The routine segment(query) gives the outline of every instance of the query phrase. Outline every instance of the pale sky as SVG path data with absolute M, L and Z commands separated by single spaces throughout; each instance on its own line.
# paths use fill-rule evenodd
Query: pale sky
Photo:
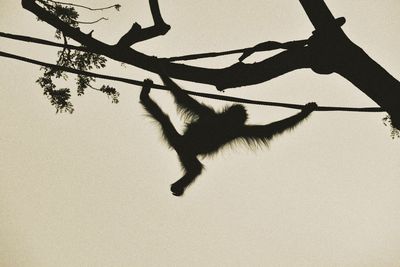
M 138 101 L 140 87 L 111 82 L 121 93 L 119 105 L 115 105 L 104 95 L 89 91 L 82 97 L 74 97 L 75 114 L 57 114 L 35 82 L 39 74 L 39 67 L 0 57 L 0 266 L 12 267 L 93 266 L 303 266 L 393 267 L 400 266 L 400 139 L 391 140 L 388 127 L 382 124 L 383 113 L 316 112 L 297 129 L 274 140 L 269 149 L 254 151 L 241 147 L 226 150 L 214 157 L 203 161 L 207 169 L 180 199 L 171 195 L 168 186 L 182 175 L 175 153 L 162 142 L 156 125 L 145 114 Z M 269 40 L 284 41 L 307 38 L 313 29 L 298 0 L 262 0 L 212 1 L 159 0 L 163 17 L 173 27 L 167 35 L 137 45 L 137 49 L 150 55 L 167 56 L 242 48 Z M 345 32 L 373 58 L 399 80 L 400 76 L 399 54 L 400 2 L 396 0 L 326 0 L 334 15 L 346 17 Z M 375 106 L 363 93 L 338 75 L 320 76 L 309 70 L 293 72 L 259 85 L 227 90 L 225 94 L 262 100 L 304 104 L 313 100 L 319 104 L 356 107 Z M 94 36 L 108 43 L 115 43 L 136 20 L 144 26 L 152 24 L 147 0 L 123 0 L 121 12 L 106 11 L 95 14 L 82 13 L 82 21 L 105 16 L 111 18 L 95 26 Z M 20 7 L 20 1 L 2 0 L 0 10 L 0 31 L 52 39 L 55 30 Z M 56 50 L 38 45 L 20 43 L 0 38 L 0 50 L 15 53 L 54 63 Z M 252 123 L 266 123 L 294 114 L 295 110 L 247 106 Z M 139 80 L 149 77 L 157 80 L 157 75 L 111 62 L 104 72 Z M 168 93 L 153 90 L 151 94 L 172 116 L 173 122 L 181 126 Z M 192 64 L 213 67 L 229 66 L 238 60 L 238 55 L 216 59 L 196 61 Z M 176 81 L 186 89 L 217 93 L 213 87 L 188 82 Z M 70 1 L 96 7 L 115 3 L 105 0 Z M 220 108 L 227 103 L 201 99 L 205 103 Z M 250 58 L 249 62 L 264 59 L 269 53 Z M 81 27 L 85 31 L 90 32 L 91 27 Z M 71 85 L 75 76 L 70 75 Z

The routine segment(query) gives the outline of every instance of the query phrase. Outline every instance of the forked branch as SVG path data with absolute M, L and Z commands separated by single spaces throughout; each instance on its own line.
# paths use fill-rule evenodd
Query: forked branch
M 138 42 L 154 38 L 161 35 L 165 35 L 170 29 L 170 25 L 166 24 L 163 19 L 159 7 L 158 0 L 151 0 L 149 1 L 152 17 L 153 17 L 154 25 L 150 27 L 142 28 L 140 24 L 134 23 L 131 28 L 119 41 L 117 45 L 120 46 L 128 47 Z

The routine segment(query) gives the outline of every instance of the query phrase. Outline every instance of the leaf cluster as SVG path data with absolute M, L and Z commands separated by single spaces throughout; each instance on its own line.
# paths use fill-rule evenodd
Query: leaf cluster
M 68 80 L 68 76 L 63 70 L 49 67 L 42 67 L 43 73 L 38 79 L 37 82 L 43 89 L 51 104 L 56 108 L 56 112 L 67 112 L 71 113 L 75 110 L 70 100 L 72 91 L 68 88 L 62 88 L 58 89 L 54 81 L 60 79 Z M 107 59 L 103 56 L 92 52 L 73 50 L 65 48 L 57 52 L 57 60 L 56 65 L 58 66 L 71 68 L 82 71 L 88 71 L 94 69 L 100 69 L 106 67 Z M 37 0 L 45 10 L 61 19 L 64 22 L 73 27 L 78 27 L 79 23 L 77 20 L 79 15 L 73 6 L 64 5 L 50 0 Z M 77 75 L 76 80 L 76 92 L 78 96 L 84 95 L 87 88 L 93 89 L 104 93 L 112 99 L 112 103 L 118 103 L 119 94 L 116 89 L 108 85 L 104 85 L 98 89 L 91 85 L 97 79 L 83 75 Z M 69 38 L 60 31 L 56 29 L 55 37 L 59 39 L 63 38 L 66 45 L 68 44 Z M 114 7 L 118 10 L 120 6 Z
M 400 138 L 400 130 L 398 129 L 394 126 L 390 116 L 388 114 L 386 117 L 382 119 L 385 126 L 387 126 L 391 128 L 391 132 L 390 134 L 392 139 L 399 138 Z

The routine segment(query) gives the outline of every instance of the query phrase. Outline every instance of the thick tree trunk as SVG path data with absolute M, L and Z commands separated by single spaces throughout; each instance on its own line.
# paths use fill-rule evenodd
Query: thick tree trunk
M 355 45 L 346 52 L 346 53 L 343 59 L 344 61 L 341 67 L 336 70 L 336 72 L 351 82 L 390 114 L 392 122 L 397 129 L 400 129 L 400 82 L 397 80 L 382 67 L 366 54 L 362 49 Z
M 336 72 L 348 80 L 389 113 L 393 124 L 397 129 L 400 129 L 400 82 L 391 75 L 381 66 L 371 58 L 359 47 L 349 40 L 349 39 L 337 24 L 332 14 L 323 0 L 300 0 L 300 1 L 315 29 L 309 45 L 311 50 L 313 70 L 318 73 L 325 74 Z

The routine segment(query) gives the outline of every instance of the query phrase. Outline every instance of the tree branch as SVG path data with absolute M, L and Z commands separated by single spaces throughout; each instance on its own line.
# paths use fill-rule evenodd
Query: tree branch
M 269 41 L 258 44 L 256 46 L 245 48 L 225 51 L 219 52 L 211 52 L 194 54 L 181 56 L 171 57 L 167 59 L 171 62 L 176 61 L 181 61 L 194 60 L 204 58 L 208 58 L 221 56 L 233 54 L 241 53 L 243 54 L 239 59 L 239 61 L 243 61 L 247 57 L 256 52 L 269 51 L 279 49 L 287 49 L 285 50 L 296 48 L 303 47 L 307 44 L 307 40 L 298 40 L 294 41 L 291 41 L 283 43 L 273 41 Z
M 104 17 L 102 17 L 94 21 L 79 21 L 75 20 L 76 23 L 83 24 L 95 24 L 103 20 L 108 20 L 108 18 Z
M 269 51 L 279 49 L 287 49 L 285 50 L 293 49 L 297 49 L 305 47 L 307 44 L 308 40 L 294 40 L 296 41 L 291 41 L 283 43 L 278 42 L 274 41 L 269 41 L 258 44 L 255 46 L 245 51 L 239 59 L 241 62 L 245 59 L 251 55 L 256 52 L 265 51 Z
M 316 29 L 309 41 L 310 54 L 312 55 L 311 62 L 312 68 L 316 73 L 323 74 L 329 74 L 335 72 L 347 79 L 389 113 L 393 126 L 400 130 L 400 82 L 391 75 L 380 65 L 371 58 L 359 47 L 350 40 L 340 27 L 345 22 L 344 18 L 334 19 L 334 17 L 323 0 L 299 0 L 311 21 Z
M 336 26 L 335 18 L 324 1 L 316 0 L 318 1 L 312 0 L 299 0 L 311 22 L 316 30 L 321 30 L 334 26 Z
M 138 23 L 134 23 L 131 28 L 119 41 L 117 45 L 122 46 L 128 47 L 138 42 L 150 39 L 161 35 L 165 35 L 169 31 L 171 27 L 165 23 L 161 15 L 159 7 L 158 0 L 149 0 L 150 7 L 152 16 L 153 17 L 154 25 L 150 27 L 144 28 L 142 29 Z
M 220 90 L 260 83 L 274 78 L 291 71 L 302 68 L 310 68 L 308 49 L 303 49 L 293 49 L 289 51 L 285 51 L 275 56 L 260 62 L 249 64 L 239 63 L 229 67 L 221 69 L 213 69 L 166 62 L 163 59 L 165 71 L 170 77 L 200 83 L 214 85 Z M 157 73 L 160 59 L 143 54 L 128 47 L 123 47 L 116 45 L 112 46 L 104 43 L 94 38 L 88 34 L 81 32 L 79 28 L 75 28 L 62 21 L 57 17 L 47 12 L 35 3 L 35 0 L 22 0 L 23 7 L 33 13 L 40 19 L 60 30 L 67 36 L 80 43 L 94 53 L 100 54 L 121 62 L 135 66 L 142 69 Z
M 143 86 L 144 82 L 136 80 L 114 76 L 106 75 L 85 71 L 75 69 L 61 66 L 40 61 L 16 55 L 0 51 L 0 56 L 17 60 L 33 64 L 67 72 L 85 76 L 116 81 L 139 86 Z M 188 94 L 201 97 L 238 103 L 280 107 L 286 108 L 297 109 L 302 109 L 305 105 L 286 103 L 253 100 L 229 96 L 219 95 L 199 92 L 184 90 Z M 384 110 L 380 108 L 372 107 L 357 108 L 349 107 L 338 107 L 324 106 L 320 106 L 315 110 L 320 111 L 338 111 L 361 112 L 383 112 Z M 165 85 L 152 84 L 152 88 L 157 89 L 170 91 Z
M 243 53 L 252 48 L 241 48 L 243 49 L 238 49 L 225 51 L 219 52 L 210 52 L 194 54 L 179 56 L 172 57 L 168 58 L 168 61 L 172 62 L 177 61 L 184 61 L 195 60 L 205 58 L 209 58 L 222 56 L 240 53 Z

